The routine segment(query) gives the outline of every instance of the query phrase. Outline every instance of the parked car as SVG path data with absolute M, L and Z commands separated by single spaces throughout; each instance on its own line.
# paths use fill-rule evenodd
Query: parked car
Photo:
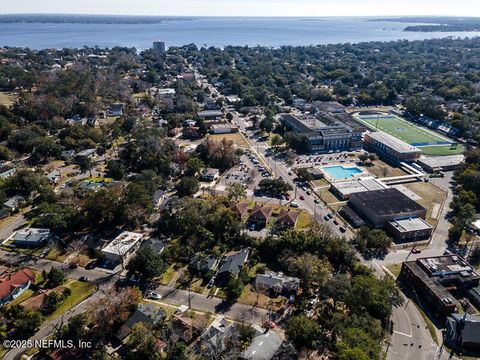
M 418 254 L 421 253 L 421 250 L 417 248 L 414 248 L 410 251 L 414 254 Z
M 329 221 L 329 217 L 325 215 L 324 217 L 323 217 L 325 221 Z
M 327 213 L 328 218 L 331 219 L 334 217 L 329 213 L 328 215 Z
M 339 225 L 339 222 L 336 220 L 335 220 L 333 222 L 335 225 Z
M 84 282 L 88 282 L 91 280 L 87 277 L 83 276 L 79 278 L 79 281 Z
M 300 195 L 299 199 L 301 200 L 305 200 L 305 197 L 302 195 Z
M 298 208 L 299 206 L 299 205 L 296 201 L 292 201 L 290 204 L 291 207 Z
M 342 227 L 339 227 L 340 232 L 345 233 L 346 231 L 346 229 L 345 228 L 341 226 Z
M 147 294 L 147 298 L 150 299 L 157 300 L 161 300 L 162 298 L 163 297 L 159 294 L 154 292 L 150 292 Z

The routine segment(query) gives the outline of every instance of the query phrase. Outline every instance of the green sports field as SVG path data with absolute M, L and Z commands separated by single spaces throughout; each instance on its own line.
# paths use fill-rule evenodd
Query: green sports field
M 422 128 L 403 119 L 395 115 L 383 114 L 378 115 L 357 115 L 356 119 L 370 128 L 385 132 L 409 144 L 420 148 L 426 155 L 450 155 L 463 153 L 464 149 L 463 145 L 452 145 L 453 141 L 445 137 L 430 130 Z

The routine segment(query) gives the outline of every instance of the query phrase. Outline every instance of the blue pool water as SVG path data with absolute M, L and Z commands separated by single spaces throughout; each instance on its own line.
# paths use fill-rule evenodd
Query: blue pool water
M 348 168 L 341 166 L 331 166 L 327 167 L 324 167 L 324 169 L 329 175 L 335 179 L 346 179 L 353 178 L 354 176 L 363 172 L 362 170 L 356 167 L 348 167 Z

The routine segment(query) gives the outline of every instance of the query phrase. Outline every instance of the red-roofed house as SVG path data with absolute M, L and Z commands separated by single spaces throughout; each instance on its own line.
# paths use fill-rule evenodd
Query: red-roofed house
M 299 212 L 297 211 L 290 211 L 282 208 L 275 224 L 276 229 L 294 228 L 297 222 L 299 216 Z
M 0 278 L 0 306 L 5 304 L 13 300 L 22 294 L 31 284 L 34 280 L 35 276 L 31 270 L 27 269 L 23 269 L 12 275 L 5 275 Z
M 273 210 L 271 206 L 256 205 L 252 211 L 250 215 L 248 220 L 249 226 L 252 226 L 258 229 L 265 228 L 270 219 L 273 211 Z

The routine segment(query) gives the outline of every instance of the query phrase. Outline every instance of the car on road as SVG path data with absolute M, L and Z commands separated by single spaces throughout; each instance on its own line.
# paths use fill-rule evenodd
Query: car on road
M 82 282 L 88 282 L 91 280 L 87 277 L 83 276 L 79 278 L 79 281 Z
M 341 226 L 342 227 L 339 227 L 340 232 L 345 233 L 346 231 L 346 229 L 345 228 Z
M 315 198 L 314 201 L 315 204 L 319 204 L 321 202 L 319 200 Z
M 159 294 L 154 292 L 150 292 L 147 294 L 147 298 L 150 299 L 157 300 L 161 300 L 162 298 L 163 297 Z
M 329 221 L 329 217 L 325 215 L 324 217 L 323 217 L 325 221 Z
M 306 193 L 307 195 L 311 195 L 310 191 L 307 190 Z
M 421 250 L 417 248 L 414 248 L 410 251 L 414 254 L 418 254 L 421 253 Z
M 329 213 L 328 215 L 327 213 L 328 218 L 331 219 L 334 217 Z
M 305 197 L 302 195 L 300 195 L 299 198 L 301 200 L 305 200 Z
M 339 225 L 339 222 L 336 220 L 335 220 L 333 222 L 335 225 Z

